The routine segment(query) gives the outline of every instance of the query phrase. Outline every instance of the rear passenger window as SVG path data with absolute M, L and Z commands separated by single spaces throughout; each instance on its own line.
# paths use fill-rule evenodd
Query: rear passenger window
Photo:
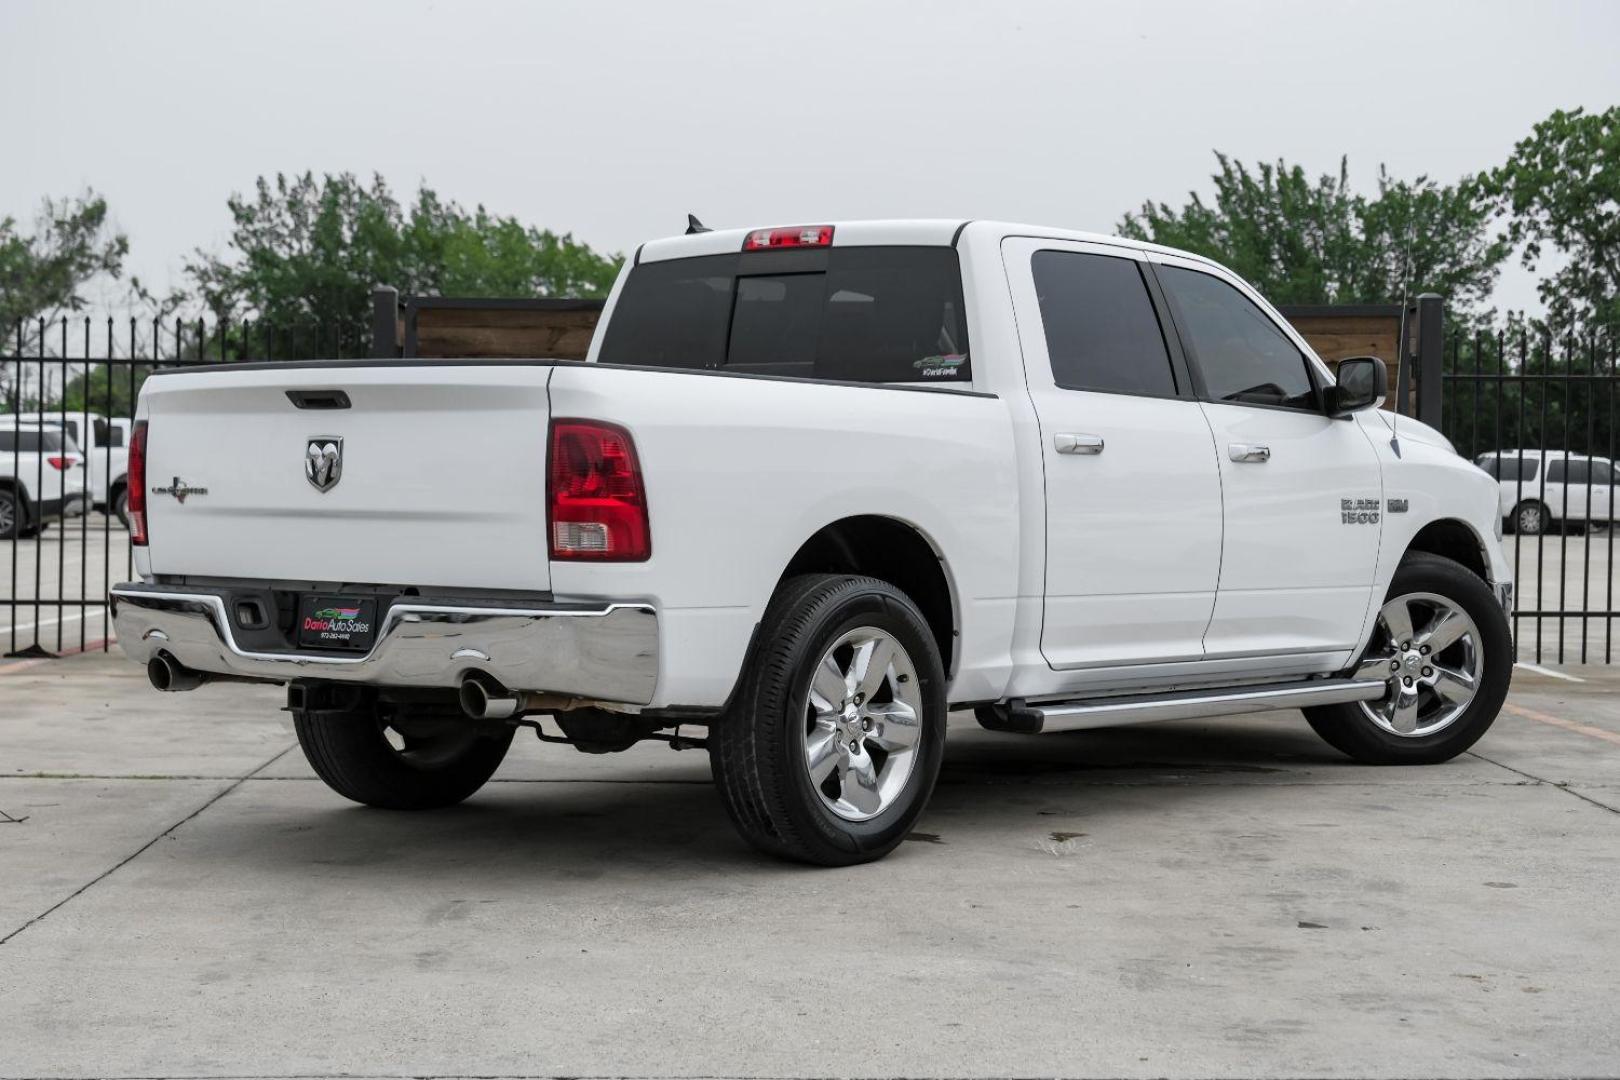
M 1511 456 L 1501 457 L 1487 455 L 1480 461 L 1480 466 L 1495 479 L 1506 482 L 1529 481 L 1537 476 L 1539 469 L 1539 458 Z
M 1547 483 L 1556 484 L 1566 483 L 1567 470 L 1565 459 L 1554 459 L 1548 463 Z
M 1127 258 L 1057 251 L 1038 251 L 1032 257 L 1032 268 L 1054 382 L 1061 388 L 1169 397 L 1176 395 L 1177 388 L 1163 334 L 1138 264 Z

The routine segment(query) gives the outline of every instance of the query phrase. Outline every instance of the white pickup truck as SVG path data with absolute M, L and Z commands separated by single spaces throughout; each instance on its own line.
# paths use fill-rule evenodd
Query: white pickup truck
M 161 370 L 144 384 L 130 460 L 132 530 L 141 580 L 112 590 L 119 641 L 160 690 L 188 690 L 210 680 L 284 682 L 300 742 L 313 768 L 336 792 L 370 806 L 428 809 L 464 800 L 492 776 L 520 725 L 605 753 L 651 737 L 708 748 L 722 802 L 745 839 L 766 852 L 827 865 L 875 859 L 897 846 L 923 811 L 939 769 L 950 709 L 970 709 L 988 729 L 1028 734 L 1205 715 L 1296 708 L 1330 744 L 1364 763 L 1440 763 L 1470 747 L 1496 718 L 1511 678 L 1510 573 L 1498 548 L 1497 484 L 1429 428 L 1378 410 L 1388 376 L 1377 359 L 1342 361 L 1336 377 L 1254 289 L 1207 259 L 1116 238 L 984 221 L 893 221 L 697 233 L 643 244 L 618 278 L 587 361 L 348 361 Z

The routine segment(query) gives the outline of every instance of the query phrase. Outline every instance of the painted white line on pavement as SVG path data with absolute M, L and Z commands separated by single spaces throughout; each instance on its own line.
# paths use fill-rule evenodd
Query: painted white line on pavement
M 1534 664 L 1522 662 L 1516 662 L 1515 667 L 1554 678 L 1579 683 L 1583 683 L 1587 680 Z
M 56 626 L 59 621 L 64 624 L 82 619 L 100 613 L 100 606 L 91 611 L 82 612 L 65 610 L 60 620 L 53 616 L 42 618 L 37 622 L 26 623 L 11 627 L 0 624 L 0 635 L 6 634 L 14 630 L 18 635 L 39 628 Z M 19 602 L 18 608 L 33 607 L 32 602 Z M 40 604 L 41 610 L 54 607 L 54 603 L 42 603 Z M 65 604 L 64 608 L 78 606 Z

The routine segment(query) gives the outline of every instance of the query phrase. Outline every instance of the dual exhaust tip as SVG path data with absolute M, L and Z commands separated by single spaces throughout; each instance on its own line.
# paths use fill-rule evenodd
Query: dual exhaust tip
M 163 653 L 155 654 L 149 661 L 146 668 L 150 684 L 159 691 L 174 692 L 194 690 L 209 680 L 209 675 L 182 666 Z
M 461 709 L 469 718 L 499 720 L 512 718 L 527 710 L 531 703 L 529 694 L 514 694 L 487 678 L 474 675 L 466 678 L 460 684 L 458 698 Z M 159 691 L 178 692 L 193 690 L 211 680 L 212 676 L 183 666 L 164 653 L 157 653 L 149 660 L 146 669 L 150 684 Z
M 529 695 L 512 693 L 486 677 L 471 675 L 461 681 L 458 693 L 459 702 L 462 710 L 468 717 L 475 719 L 500 720 L 513 718 L 526 710 Z

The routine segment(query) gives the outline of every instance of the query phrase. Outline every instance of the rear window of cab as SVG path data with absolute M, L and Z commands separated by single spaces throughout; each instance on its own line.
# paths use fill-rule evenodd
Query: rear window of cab
M 849 247 L 800 251 L 747 252 L 644 263 L 633 269 L 609 318 L 598 362 L 609 364 L 708 370 L 826 380 L 883 383 L 960 383 L 972 380 L 958 257 L 953 247 Z

